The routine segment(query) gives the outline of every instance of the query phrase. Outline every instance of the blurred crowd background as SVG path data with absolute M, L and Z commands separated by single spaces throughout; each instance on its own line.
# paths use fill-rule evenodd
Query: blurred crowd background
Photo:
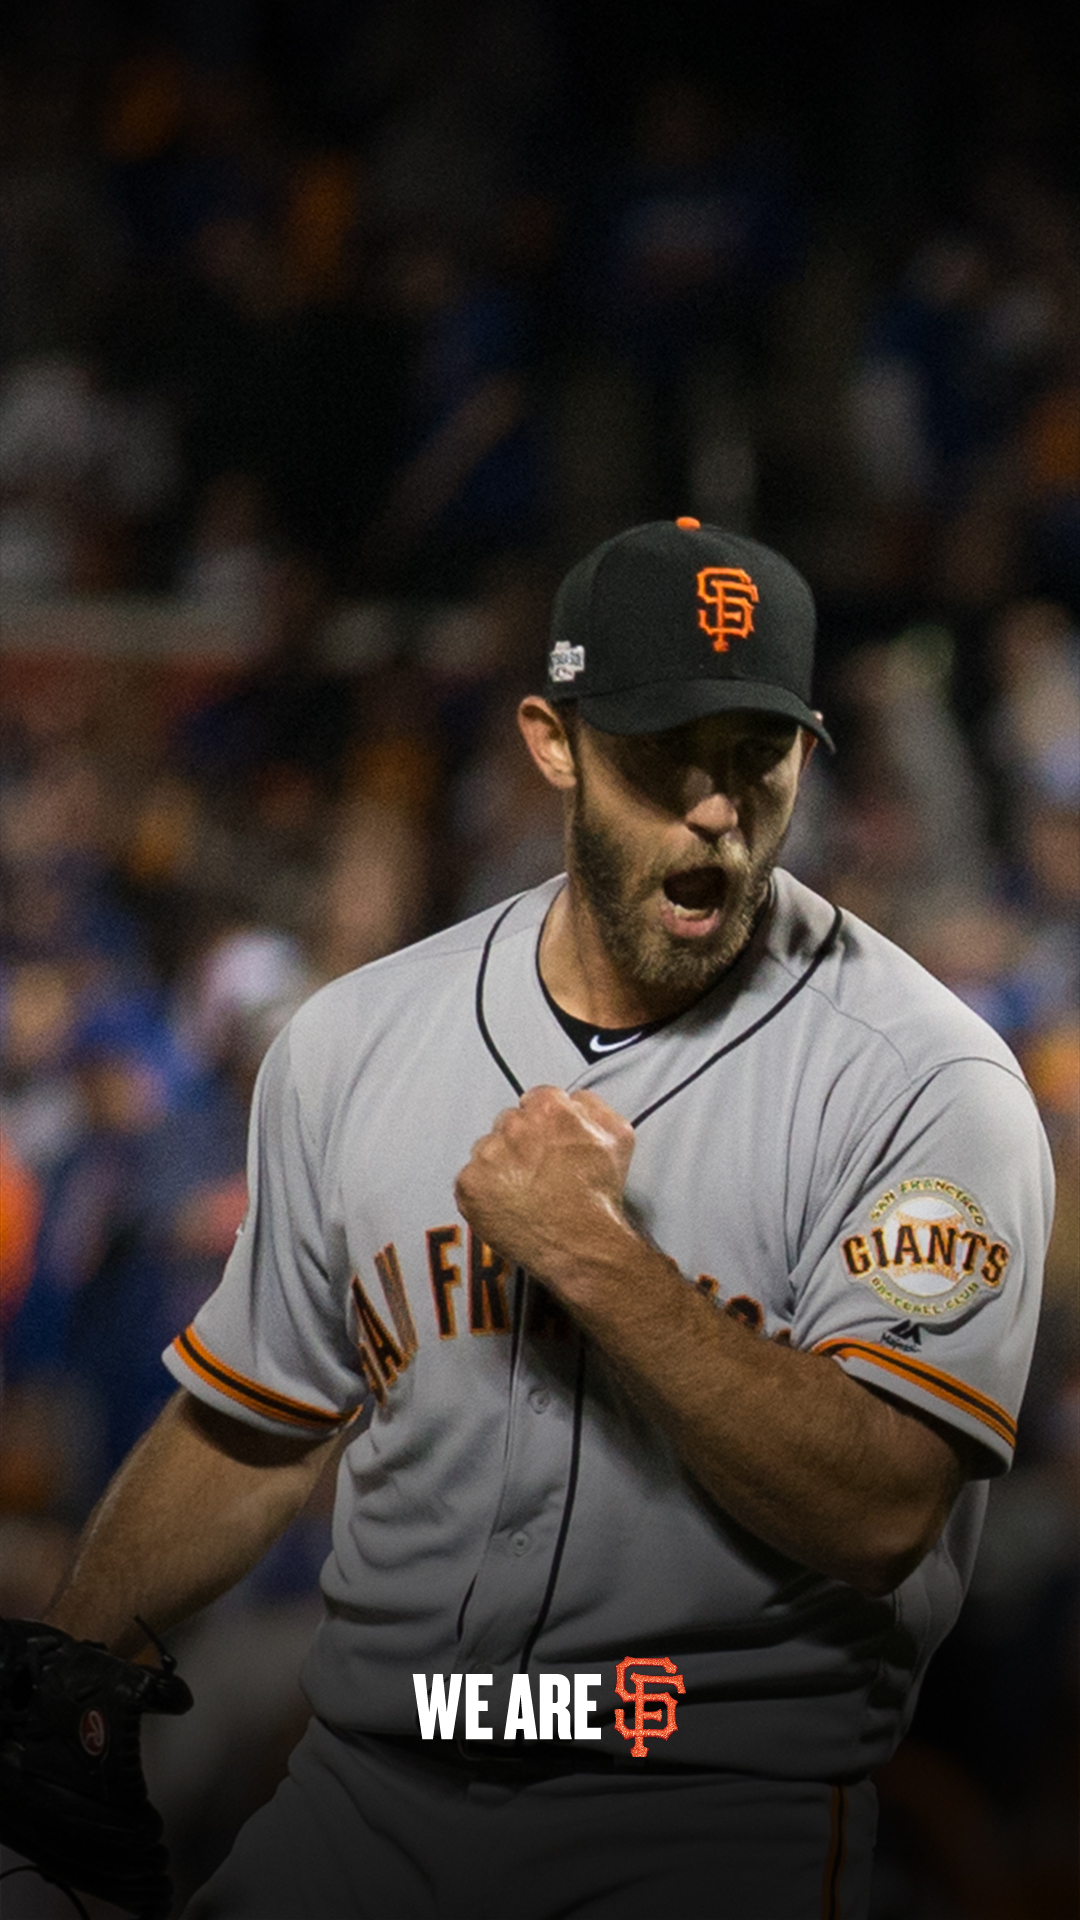
M 1080 165 L 1068 10 L 1012 3 L 923 10 L 790 0 L 739 10 L 684 1 L 643 17 L 583 0 L 12 0 L 0 31 L 0 605 L 4 637 L 0 772 L 0 1145 L 3 1151 L 1 1609 L 30 1615 L 43 1605 L 103 1481 L 170 1391 L 159 1353 L 214 1285 L 243 1209 L 245 1108 L 261 1053 L 293 1009 L 322 982 L 546 876 L 561 864 L 559 811 L 517 744 L 513 707 L 539 681 L 552 588 L 592 543 L 637 520 L 689 512 L 777 544 L 812 580 L 821 615 L 820 697 L 840 752 L 814 760 L 786 857 L 793 871 L 909 949 L 1006 1037 L 1028 1072 L 1053 1145 L 1061 1189 L 1044 1320 L 1013 1475 L 995 1484 L 973 1595 L 929 1678 L 910 1737 L 885 1775 L 874 1920 L 1050 1920 L 1075 1910 L 1080 996 Z M 256 1575 L 176 1639 L 201 1705 L 150 1748 L 183 1892 L 198 1880 L 275 1777 L 301 1714 L 294 1669 L 311 1627 L 328 1520 L 324 1492 Z

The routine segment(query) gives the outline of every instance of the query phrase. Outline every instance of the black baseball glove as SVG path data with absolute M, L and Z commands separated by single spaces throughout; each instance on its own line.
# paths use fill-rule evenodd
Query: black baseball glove
M 142 1920 L 166 1920 L 173 1898 L 160 1816 L 150 1803 L 140 1761 L 140 1717 L 144 1712 L 183 1713 L 193 1705 L 190 1690 L 174 1671 L 175 1661 L 159 1647 L 162 1663 L 156 1670 L 118 1658 L 96 1643 L 76 1640 L 56 1629 L 30 1621 L 0 1620 L 0 1841 L 26 1856 L 50 1880 L 108 1900 Z

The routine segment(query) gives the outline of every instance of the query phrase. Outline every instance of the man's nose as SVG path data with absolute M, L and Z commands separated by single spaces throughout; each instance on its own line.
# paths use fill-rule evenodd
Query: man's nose
M 739 823 L 739 810 L 736 800 L 727 789 L 728 783 L 720 772 L 694 767 L 687 770 L 684 790 L 685 806 L 684 817 L 687 824 L 710 836 L 717 836 L 733 830 Z

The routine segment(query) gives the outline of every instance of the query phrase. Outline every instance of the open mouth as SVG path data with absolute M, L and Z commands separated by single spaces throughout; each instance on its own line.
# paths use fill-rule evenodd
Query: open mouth
M 728 877 L 716 866 L 704 866 L 673 873 L 665 879 L 663 887 L 662 919 L 668 931 L 684 937 L 704 937 L 715 931 L 720 924 L 729 886 Z

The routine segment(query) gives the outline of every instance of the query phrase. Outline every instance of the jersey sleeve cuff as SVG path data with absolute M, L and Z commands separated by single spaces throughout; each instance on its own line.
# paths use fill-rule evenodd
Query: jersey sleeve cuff
M 162 1356 L 165 1365 L 181 1385 L 201 1399 L 266 1430 L 279 1431 L 283 1428 L 316 1436 L 329 1436 L 347 1423 L 358 1409 L 351 1408 L 344 1412 L 319 1407 L 284 1394 L 247 1377 L 218 1358 L 205 1346 L 192 1325 L 179 1334 Z
M 824 1340 L 812 1350 L 836 1359 L 852 1376 L 919 1407 L 979 1442 L 992 1456 L 996 1471 L 1005 1471 L 1011 1464 L 1016 1441 L 1017 1422 L 1003 1407 L 973 1387 L 915 1357 L 875 1342 L 841 1336 Z

